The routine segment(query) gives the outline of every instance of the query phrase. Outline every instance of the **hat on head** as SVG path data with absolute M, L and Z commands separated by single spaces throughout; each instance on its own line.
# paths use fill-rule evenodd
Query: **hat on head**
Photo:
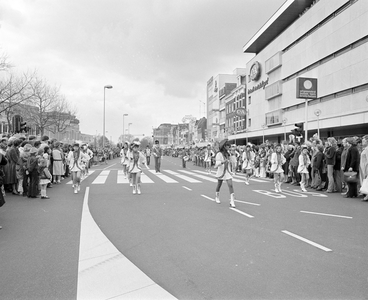
M 301 144 L 301 149 L 308 149 L 308 146 L 304 144 L 302 146 Z
M 30 154 L 36 154 L 38 152 L 37 148 L 33 147 L 30 149 Z
M 132 144 L 133 148 L 135 146 L 140 146 L 140 142 L 138 141 L 133 141 Z
M 79 147 L 79 143 L 75 143 L 74 142 L 73 147 L 75 146 Z
M 220 150 L 224 148 L 227 143 L 228 145 L 228 139 L 226 139 L 222 140 L 219 144 L 219 148 Z
M 24 144 L 23 151 L 28 152 L 32 149 L 32 145 L 28 143 L 25 145 Z

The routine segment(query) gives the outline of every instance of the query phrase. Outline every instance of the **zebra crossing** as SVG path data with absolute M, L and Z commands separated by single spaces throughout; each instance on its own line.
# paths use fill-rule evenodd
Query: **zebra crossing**
M 202 183 L 207 181 L 215 183 L 217 182 L 217 178 L 214 176 L 214 172 L 210 174 L 204 171 L 196 170 L 185 170 L 181 169 L 176 171 L 170 170 L 163 170 L 163 172 L 157 173 L 153 170 L 148 170 L 143 172 L 141 176 L 141 182 L 150 184 L 154 183 L 163 182 L 171 184 L 177 184 L 183 181 L 195 184 Z M 96 178 L 93 180 L 91 184 L 96 185 L 101 185 L 105 184 L 108 179 L 112 177 L 117 184 L 129 184 L 128 178 L 124 175 L 123 170 L 90 170 L 88 175 L 80 180 L 83 181 L 94 173 L 100 171 Z M 244 183 L 244 177 L 238 175 L 234 175 L 233 182 Z M 251 178 L 251 181 L 260 182 L 269 182 L 269 181 L 256 178 Z M 69 181 L 65 184 L 72 184 L 72 181 Z

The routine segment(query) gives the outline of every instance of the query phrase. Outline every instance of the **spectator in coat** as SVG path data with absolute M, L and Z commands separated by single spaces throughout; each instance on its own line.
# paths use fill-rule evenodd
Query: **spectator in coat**
M 344 170 L 346 172 L 357 172 L 359 177 L 359 151 L 358 151 L 356 142 L 354 138 L 347 138 L 347 142 L 350 147 L 347 154 L 346 162 Z M 348 187 L 348 191 L 346 195 L 343 197 L 347 198 L 351 198 L 359 196 L 358 195 L 357 186 L 357 182 L 347 182 Z

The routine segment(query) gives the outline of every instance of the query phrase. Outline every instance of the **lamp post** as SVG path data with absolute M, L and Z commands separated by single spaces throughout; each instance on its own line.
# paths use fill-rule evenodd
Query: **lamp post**
M 284 141 L 286 141 L 286 128 L 287 118 L 285 118 L 283 119 L 284 131 Z
M 316 109 L 314 112 L 314 113 L 317 117 L 317 130 L 318 138 L 320 138 L 320 132 L 319 121 L 319 117 L 321 113 L 321 110 L 320 109 Z
M 266 126 L 266 124 L 264 124 L 262 125 L 263 133 L 263 145 L 265 141 L 264 138 L 264 130 Z
M 110 85 L 105 85 L 104 88 L 104 98 L 103 115 L 103 134 L 102 149 L 104 149 L 105 137 L 105 91 L 106 89 L 110 89 L 114 88 Z
M 125 119 L 124 121 L 125 116 L 128 116 L 128 114 L 123 114 L 123 139 L 122 143 L 124 144 L 125 140 L 125 129 L 124 131 L 125 123 Z

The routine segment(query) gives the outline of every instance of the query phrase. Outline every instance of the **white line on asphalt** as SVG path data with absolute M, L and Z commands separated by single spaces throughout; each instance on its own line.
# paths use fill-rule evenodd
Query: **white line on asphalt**
M 322 250 L 327 252 L 331 252 L 332 250 L 314 242 L 302 237 L 288 231 L 285 230 L 281 232 L 298 239 L 309 244 L 318 248 Z
M 336 217 L 340 218 L 353 219 L 352 217 L 347 216 L 337 215 L 331 214 L 321 213 L 306 211 L 300 211 L 301 213 L 312 214 L 320 215 L 325 216 Z
M 233 201 L 242 203 L 256 206 L 260 206 L 260 204 L 248 202 L 243 201 L 239 200 L 235 200 Z
M 92 183 L 93 184 L 103 184 L 105 183 L 110 172 L 110 170 L 105 170 L 107 171 L 101 171 L 101 172 Z
M 313 192 L 304 192 L 302 193 L 307 194 L 317 197 L 328 197 L 327 195 L 319 193 Z M 298 190 L 294 189 L 295 192 L 300 192 L 302 191 Z
M 182 179 L 191 183 L 201 183 L 201 181 L 194 179 L 185 175 L 179 174 L 176 172 L 169 170 L 164 170 L 164 172 L 166 172 L 170 174 L 178 177 Z
M 194 176 L 199 177 L 199 178 L 213 182 L 217 182 L 217 179 L 210 177 L 201 175 L 191 172 L 183 170 L 179 170 L 177 171 L 181 172 Z
M 200 195 L 203 197 L 212 201 L 216 201 L 215 200 L 207 196 L 203 195 Z
M 250 215 L 235 208 L 231 208 L 230 206 L 230 209 L 243 215 L 247 216 L 249 218 L 254 218 L 254 216 Z
M 103 169 L 104 170 L 105 170 L 115 165 L 116 165 L 116 163 L 114 164 L 109 166 Z
M 150 172 L 167 183 L 177 183 L 179 182 L 165 175 L 160 172 L 161 173 L 158 173 L 153 170 L 149 170 L 149 172 Z
M 95 170 L 89 170 L 89 173 L 83 178 L 81 178 L 81 182 L 85 180 L 88 176 L 92 174 Z M 73 180 L 66 182 L 66 184 L 72 184 L 73 182 Z
M 184 188 L 190 191 L 191 191 L 193 190 L 185 186 L 181 186 Z

